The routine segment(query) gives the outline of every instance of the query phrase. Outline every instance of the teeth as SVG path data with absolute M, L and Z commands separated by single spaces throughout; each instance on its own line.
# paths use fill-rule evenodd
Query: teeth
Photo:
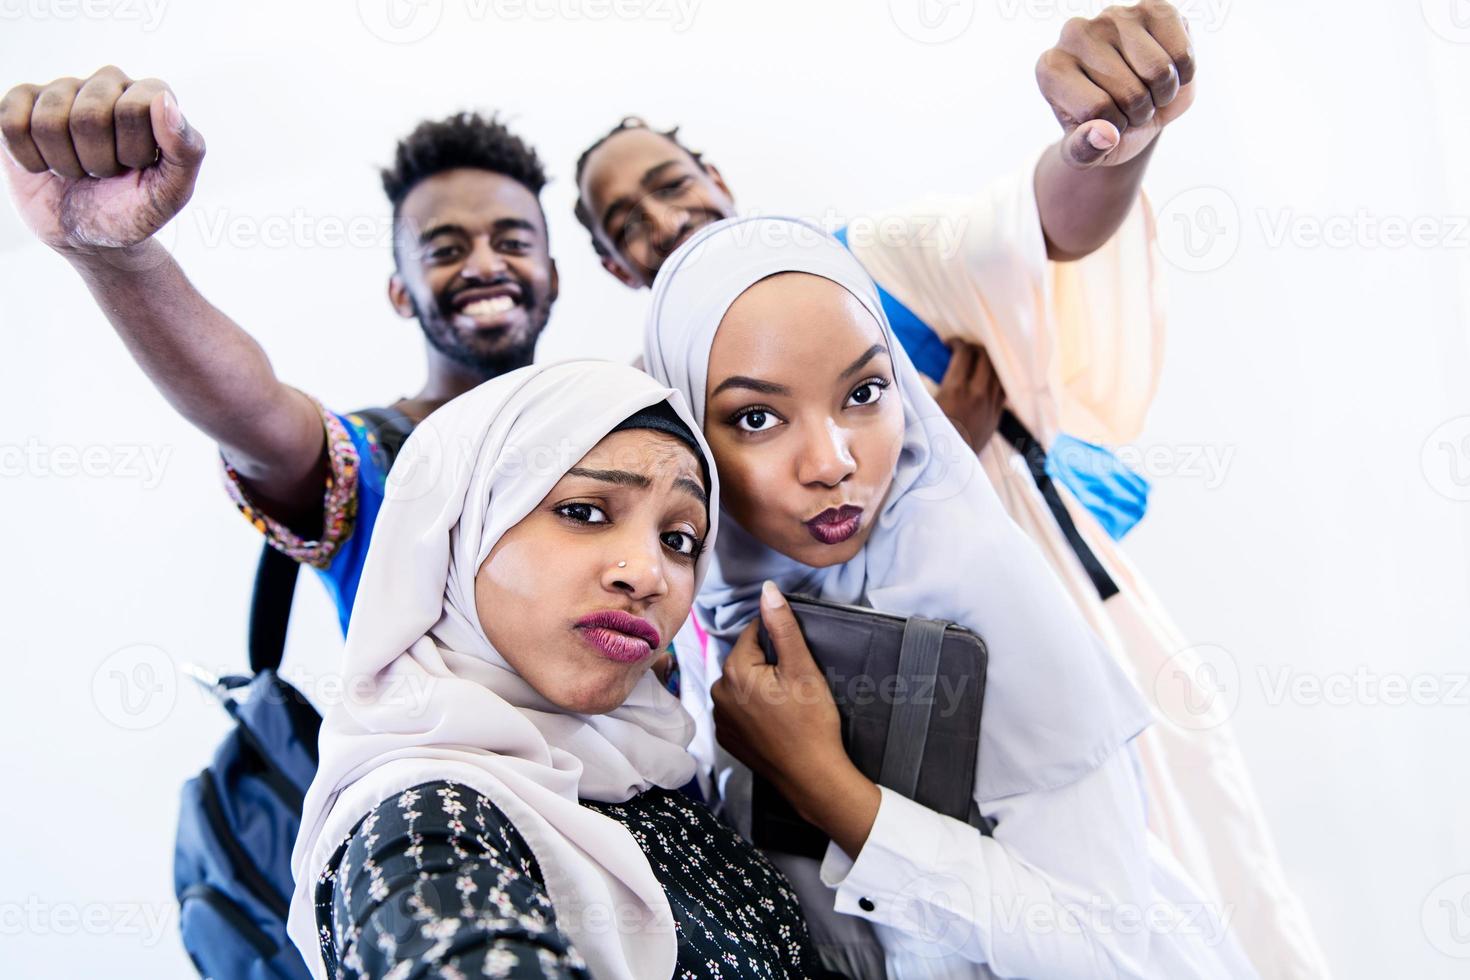
M 473 317 L 492 317 L 508 311 L 515 306 L 515 301 L 511 296 L 503 295 L 473 302 L 465 306 L 461 312 Z

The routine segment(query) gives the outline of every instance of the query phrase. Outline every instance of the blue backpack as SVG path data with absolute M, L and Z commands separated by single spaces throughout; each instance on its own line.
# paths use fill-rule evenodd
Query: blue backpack
M 287 910 L 294 888 L 290 859 L 299 828 L 304 797 L 318 767 L 317 740 L 322 717 L 302 694 L 278 676 L 299 564 L 269 545 L 264 546 L 257 570 L 250 617 L 249 650 L 250 674 L 213 677 L 193 667 L 189 672 L 221 701 L 235 723 L 206 768 L 183 786 L 175 848 L 174 880 L 184 946 L 200 975 L 215 980 L 310 980 L 310 971 L 286 933 Z M 396 410 L 376 409 L 355 413 L 373 424 L 382 469 L 386 473 L 412 424 Z

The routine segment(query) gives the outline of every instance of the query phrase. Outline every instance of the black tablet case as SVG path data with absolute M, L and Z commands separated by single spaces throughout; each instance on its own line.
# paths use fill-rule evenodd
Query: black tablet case
M 867 778 L 931 809 L 990 831 L 973 798 L 988 654 L 980 635 L 952 623 L 918 617 L 906 618 L 794 594 L 787 597 L 815 661 L 827 677 L 842 720 L 842 739 L 849 756 Z M 817 828 L 803 820 L 769 782 L 756 775 L 752 791 L 752 837 L 759 847 L 821 859 L 829 839 Z M 759 636 L 768 663 L 776 663 L 775 652 L 763 627 Z

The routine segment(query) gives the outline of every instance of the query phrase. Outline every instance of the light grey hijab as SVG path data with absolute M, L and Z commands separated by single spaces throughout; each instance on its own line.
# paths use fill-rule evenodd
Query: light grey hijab
M 317 980 L 325 980 L 315 918 L 315 883 L 348 833 L 376 804 L 423 783 L 441 780 L 464 784 L 495 802 L 534 853 L 561 926 L 598 980 L 634 980 L 673 974 L 678 939 L 668 898 L 634 836 L 617 821 L 580 805 L 580 799 L 621 802 L 652 787 L 677 788 L 692 778 L 696 765 L 686 750 L 694 725 L 678 701 L 646 670 L 622 706 L 601 715 L 572 714 L 547 701 L 496 651 L 481 625 L 474 589 L 478 569 L 502 536 L 537 506 L 568 469 L 630 414 L 666 401 L 689 428 L 698 430 L 680 395 L 627 365 L 582 360 L 524 367 L 486 382 L 438 409 L 416 428 L 392 469 L 357 594 L 343 662 L 345 698 L 327 709 L 320 732 L 320 765 L 306 798 L 292 864 L 296 884 L 287 928 Z M 717 513 L 712 513 L 707 543 L 717 535 Z M 696 565 L 696 582 L 708 566 L 703 556 Z M 718 486 L 711 472 L 710 500 L 717 501 Z M 713 468 L 708 449 L 700 442 L 700 456 Z
M 845 287 L 874 316 L 891 354 L 907 427 L 894 481 L 866 545 L 852 560 L 837 566 L 816 570 L 768 549 L 725 514 L 714 558 L 695 611 L 727 652 L 740 630 L 757 614 L 760 584 L 771 578 L 786 592 L 813 594 L 832 601 L 867 605 L 880 611 L 950 620 L 976 631 L 986 640 L 990 654 L 976 787 L 979 798 L 987 800 L 1069 784 L 1092 770 L 1144 729 L 1152 718 L 1141 697 L 1082 618 L 1035 546 L 1010 519 L 972 452 L 924 386 L 916 369 L 893 337 L 871 278 L 841 243 L 812 224 L 789 218 L 755 217 L 723 220 L 705 227 L 671 255 L 657 276 L 645 338 L 646 369 L 660 382 L 680 392 L 703 427 L 710 352 L 718 326 L 730 306 L 747 288 L 772 275 L 795 271 L 820 276 Z

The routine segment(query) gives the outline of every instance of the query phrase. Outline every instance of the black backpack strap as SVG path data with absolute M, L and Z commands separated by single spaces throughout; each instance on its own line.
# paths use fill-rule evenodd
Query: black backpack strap
M 248 647 L 250 667 L 254 674 L 266 669 L 279 670 L 283 658 L 291 608 L 300 567 L 297 562 L 268 543 L 263 547 L 257 567 L 249 617 Z M 380 469 L 387 472 L 415 424 L 400 411 L 390 408 L 370 408 L 351 413 L 365 421 L 375 444 L 374 449 Z
M 1025 459 L 1032 478 L 1064 535 L 1102 599 L 1107 600 L 1119 592 L 1118 587 L 1081 536 L 1050 476 L 1045 469 L 1047 455 L 1041 445 L 1012 412 L 1004 410 L 997 430 Z
M 295 560 L 268 543 L 262 549 L 257 567 L 249 617 L 248 645 L 251 673 L 258 673 L 266 669 L 279 670 L 283 656 L 293 597 L 300 566 Z

